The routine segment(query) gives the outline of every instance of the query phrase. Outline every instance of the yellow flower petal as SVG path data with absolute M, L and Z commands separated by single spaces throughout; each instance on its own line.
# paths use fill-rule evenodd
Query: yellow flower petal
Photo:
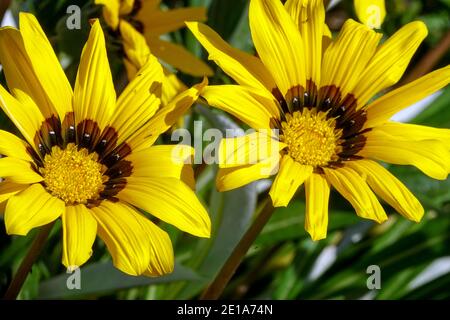
M 62 216 L 63 242 L 63 248 L 62 263 L 67 268 L 81 267 L 92 255 L 92 247 L 96 237 L 97 229 L 97 223 L 91 212 L 82 204 L 74 206 L 67 206 Z
M 273 183 L 269 194 L 272 200 L 274 207 L 285 207 L 287 206 L 297 190 L 312 173 L 314 167 L 302 165 L 295 161 L 290 156 L 286 155 L 281 159 L 280 169 Z
M 39 182 L 43 180 L 41 176 L 32 169 L 31 163 L 27 161 L 14 158 L 7 157 L 5 158 L 0 158 L 0 177 L 7 178 L 11 181 L 16 183 L 27 184 Z
M 180 180 L 173 178 L 161 177 L 144 178 L 128 177 L 126 187 L 117 194 L 118 198 L 144 210 L 164 221 L 175 226 L 181 230 L 200 237 L 210 237 L 211 223 L 208 214 L 192 190 Z
M 255 164 L 229 168 L 219 168 L 216 179 L 216 187 L 221 192 L 229 191 L 246 185 L 257 180 L 268 178 L 278 171 L 279 163 L 279 156 L 278 154 L 273 157 L 266 159 Z
M 235 138 L 225 138 L 220 141 L 219 150 L 219 157 L 218 159 L 220 168 L 224 168 L 237 167 L 245 165 L 255 164 L 266 159 L 271 158 L 279 154 L 280 151 L 287 146 L 278 140 L 270 136 L 271 131 L 259 131 Z
M 0 208 L 4 209 L 5 202 L 12 196 L 26 189 L 30 185 L 26 184 L 19 184 L 8 180 L 4 180 L 0 182 Z M 0 210 L 2 212 L 3 214 L 3 210 Z
M 150 50 L 144 37 L 144 36 L 135 29 L 128 23 L 122 20 L 120 24 L 121 35 L 123 39 L 123 45 L 126 55 L 126 59 L 123 60 L 127 71 L 128 79 L 131 81 L 135 77 L 138 72 L 146 63 L 151 55 Z M 164 76 L 162 82 L 162 95 L 161 99 L 164 106 L 167 104 L 178 94 L 187 89 L 187 88 L 175 75 L 165 68 L 163 67 Z
M 201 77 L 202 76 L 213 76 L 213 71 L 209 66 L 183 47 L 179 45 L 159 39 L 153 36 L 148 36 L 146 39 L 152 53 L 159 58 L 182 72 L 195 76 Z
M 387 94 L 376 100 L 367 107 L 367 117 L 368 119 L 365 125 L 365 128 L 370 128 L 387 121 L 398 112 L 410 106 L 446 86 L 450 81 L 450 65 L 428 74 Z
M 450 149 L 450 129 L 440 128 L 435 128 L 421 125 L 400 123 L 394 122 L 387 122 L 381 126 L 374 128 L 375 131 L 381 130 L 396 137 L 406 140 L 414 141 L 431 140 L 436 140 L 441 141 L 445 145 L 447 145 Z
M 150 222 L 143 225 L 149 235 L 150 245 L 150 262 L 147 270 L 142 274 L 151 277 L 164 275 L 172 272 L 174 268 L 174 255 L 171 241 L 167 233 L 154 224 Z
M 361 156 L 400 165 L 412 165 L 416 167 L 427 175 L 435 179 L 444 180 L 447 178 L 450 159 L 450 152 L 448 145 L 444 145 L 441 141 L 435 140 L 422 140 L 416 141 L 410 138 L 406 138 L 402 135 L 395 135 L 395 132 L 386 131 L 383 127 L 378 127 L 365 134 L 367 138 L 365 146 L 359 153 Z
M 353 92 L 357 99 L 360 105 L 364 105 L 378 92 L 393 85 L 399 81 L 403 75 L 409 63 L 417 49 L 428 33 L 426 26 L 423 22 L 417 21 L 408 24 L 403 27 L 378 48 L 373 58 L 366 68 L 359 82 Z
M 333 43 L 329 45 L 323 57 L 322 78 L 321 86 L 334 85 L 338 86 L 341 90 L 342 98 L 344 98 L 348 93 L 352 93 L 352 91 L 359 82 L 368 64 L 376 51 L 377 47 L 382 35 L 377 33 L 363 25 L 349 19 L 344 25 L 338 37 Z
M 24 46 L 22 36 L 18 30 L 14 28 L 7 27 L 0 29 L 0 58 L 10 92 L 15 96 L 17 100 L 24 104 L 28 103 L 30 98 L 34 101 L 41 111 L 46 119 L 54 115 L 58 115 L 51 102 L 47 96 L 45 90 L 42 86 L 40 81 L 35 72 Z
M 24 141 L 15 135 L 3 130 L 0 130 L 0 154 L 5 156 L 19 159 L 27 161 L 32 161 L 32 157 L 30 155 L 27 151 L 28 144 Z
M 328 222 L 328 207 L 330 191 L 330 186 L 326 179 L 321 174 L 312 173 L 305 182 L 306 203 L 305 222 L 305 229 L 311 236 L 314 241 L 320 240 L 326 238 Z
M 119 15 L 126 15 L 130 14 L 133 10 L 135 2 L 135 0 L 121 0 L 120 3 Z
M 112 257 L 114 266 L 126 274 L 137 276 L 143 274 L 147 269 L 150 263 L 151 251 L 150 244 L 152 235 L 148 233 L 148 224 L 152 224 L 152 222 L 140 214 L 133 208 L 121 202 L 113 203 L 109 201 L 103 201 L 98 207 L 94 207 L 91 211 L 97 221 L 98 235 L 105 243 Z
M 65 205 L 63 201 L 50 195 L 40 184 L 33 184 L 25 190 L 11 197 L 6 205 L 5 218 L 5 223 L 7 234 L 26 235 L 31 229 L 48 224 L 58 218 L 65 211 Z
M 75 85 L 74 94 L 74 107 L 76 124 L 86 119 L 96 121 L 101 131 L 105 127 L 113 114 L 116 102 L 116 95 L 106 51 L 105 40 L 99 21 L 96 19 L 92 26 L 88 40 L 85 45 L 82 53 Z
M 325 11 L 323 1 L 319 0 L 288 0 L 285 4 L 286 9 L 297 25 L 300 31 L 300 33 L 305 44 L 305 57 L 306 79 L 308 80 L 312 79 L 318 86 L 320 83 L 321 70 L 322 50 L 325 20 Z
M 154 13 L 155 11 L 159 10 L 159 6 L 161 2 L 161 0 L 144 0 L 146 1 L 141 1 L 141 7 L 139 11 L 137 16 L 140 20 L 144 20 L 145 21 L 147 17 Z
M 207 79 L 205 78 L 202 83 L 196 85 L 180 94 L 168 104 L 160 109 L 150 121 L 149 121 L 131 137 L 127 140 L 127 144 L 130 145 L 135 152 L 149 147 L 156 141 L 160 134 L 168 130 L 172 125 L 176 123 L 179 119 L 192 105 L 198 98 L 200 93 L 207 84 Z
M 324 168 L 326 178 L 339 193 L 350 202 L 360 217 L 373 220 L 379 223 L 384 222 L 387 218 L 385 211 L 365 181 L 352 169 L 345 167 L 344 168 L 332 169 Z
M 55 54 L 51 45 L 41 27 L 35 17 L 31 14 L 21 12 L 19 15 L 20 31 L 22 35 L 25 48 L 32 65 L 37 78 L 39 79 L 41 85 L 44 89 L 47 96 L 58 113 L 61 120 L 64 119 L 67 113 L 72 112 L 72 98 L 73 94 L 71 86 Z
M 103 5 L 103 17 L 108 25 L 109 26 L 113 29 L 116 30 L 119 24 L 119 19 L 120 1 L 122 0 L 95 0 L 95 4 L 99 5 Z
M 298 29 L 280 1 L 258 0 L 253 0 L 250 2 L 249 15 L 249 20 L 251 32 L 254 44 L 260 57 L 264 64 L 271 74 L 283 96 L 285 97 L 289 89 L 299 85 L 305 88 L 306 82 L 306 71 L 304 49 L 304 45 Z
M 359 173 L 362 177 L 366 177 L 366 181 L 374 192 L 391 206 L 398 212 L 407 218 L 414 221 L 418 222 L 423 218 L 424 210 L 420 203 L 412 193 L 395 177 L 388 171 L 376 162 L 369 160 L 361 160 L 359 161 L 352 161 L 348 162 L 348 166 L 349 166 Z
M 133 26 L 126 21 L 122 20 L 120 23 L 120 30 L 121 36 L 123 40 L 123 47 L 127 58 L 136 68 L 138 70 L 144 66 L 147 61 L 150 54 L 150 50 L 143 35 L 136 30 Z M 132 78 L 129 78 L 130 81 Z
M 161 97 L 161 88 L 164 76 L 161 65 L 155 57 L 151 55 L 148 59 L 144 66 L 138 73 L 136 77 L 129 83 L 120 96 L 117 101 L 117 107 L 109 124 L 118 132 L 118 144 L 120 144 L 142 127 L 156 112 L 160 108 L 161 104 L 160 95 Z
M 324 28 L 324 34 L 322 40 L 322 51 L 325 52 L 329 45 L 332 43 L 333 37 L 332 33 L 328 26 L 325 23 Z
M 178 79 L 176 75 L 172 73 L 166 68 L 163 67 L 163 69 L 165 76 L 163 80 L 162 92 L 162 96 L 161 98 L 163 106 L 167 105 L 168 104 L 179 94 L 188 89 L 184 83 Z
M 188 27 L 197 39 L 209 53 L 209 59 L 214 61 L 219 67 L 239 84 L 270 91 L 277 87 L 272 77 L 260 59 L 247 53 L 232 47 L 227 43 L 213 30 L 204 24 L 195 22 L 186 22 Z
M 123 62 L 126 70 L 127 76 L 127 77 L 129 80 L 134 79 L 138 71 L 137 67 L 129 60 L 125 58 L 124 57 Z
M 130 161 L 133 163 L 132 177 L 168 177 L 180 179 L 193 189 L 195 189 L 195 185 L 194 174 L 191 163 L 194 150 L 191 146 L 183 145 L 158 145 L 136 152 L 131 153 L 125 160 Z
M 137 18 L 143 22 L 145 26 L 145 31 L 154 36 L 156 36 L 175 31 L 181 28 L 185 27 L 185 21 L 204 21 L 207 19 L 206 12 L 206 8 L 200 7 L 192 7 L 188 8 L 181 8 L 165 11 L 158 10 L 153 12 L 148 16 L 143 16 L 143 14 L 138 14 Z
M 37 106 L 29 99 L 26 104 L 21 103 L 16 99 L 0 84 L 0 106 L 7 116 L 14 124 L 31 146 L 35 147 L 35 143 L 34 139 L 43 121 L 45 120 Z
M 278 105 L 273 96 L 268 97 L 263 95 L 258 89 L 235 85 L 218 85 L 216 86 L 207 86 L 202 93 L 202 97 L 206 99 L 209 105 L 216 107 L 231 114 L 251 127 L 257 129 L 269 129 L 273 128 L 275 119 L 280 120 L 280 115 Z
M 379 29 L 384 21 L 386 15 L 385 2 L 384 0 L 354 0 L 355 10 L 359 20 L 370 28 L 374 28 Z

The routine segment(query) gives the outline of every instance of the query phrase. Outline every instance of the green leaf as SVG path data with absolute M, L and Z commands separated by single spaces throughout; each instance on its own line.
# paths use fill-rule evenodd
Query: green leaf
M 212 0 L 208 12 L 208 23 L 215 31 L 221 35 L 223 39 L 228 40 L 233 33 L 237 25 L 240 20 L 242 15 L 246 13 L 245 9 L 248 4 L 248 0 Z
M 284 208 L 277 208 L 267 224 L 258 237 L 255 243 L 259 245 L 272 245 L 282 241 L 290 240 L 300 238 L 310 238 L 304 228 L 305 210 L 305 202 L 301 199 L 296 199 L 290 203 L 288 207 Z M 334 210 L 330 210 L 328 232 L 330 233 L 336 230 L 339 230 L 352 225 L 360 221 L 356 214 L 352 212 Z
M 431 262 L 435 259 L 449 254 L 450 226 L 450 219 L 436 218 L 429 220 L 425 220 L 421 224 L 411 225 L 409 231 L 396 241 L 386 245 L 384 249 L 376 252 L 370 250 L 379 239 L 379 235 L 375 232 L 365 239 L 346 248 L 343 252 L 339 253 L 335 262 L 324 274 L 307 285 L 300 294 L 300 298 L 325 299 L 340 297 L 353 299 L 361 297 L 368 292 L 366 282 L 369 275 L 365 272 L 369 265 L 378 265 L 381 270 L 381 290 L 374 292 L 377 298 L 392 299 L 408 294 L 407 284 Z M 400 229 L 392 227 L 382 232 L 389 233 L 397 233 Z M 403 221 L 399 220 L 393 226 Z
M 39 299 L 47 299 L 76 298 L 102 294 L 130 288 L 188 280 L 192 281 L 202 279 L 192 270 L 179 264 L 175 264 L 175 269 L 173 273 L 160 277 L 151 278 L 142 276 L 138 277 L 129 276 L 123 273 L 114 267 L 111 262 L 102 262 L 89 265 L 80 269 L 80 278 L 81 290 L 75 289 L 69 290 L 67 286 L 67 281 L 72 274 L 62 274 L 41 283 L 38 296 Z

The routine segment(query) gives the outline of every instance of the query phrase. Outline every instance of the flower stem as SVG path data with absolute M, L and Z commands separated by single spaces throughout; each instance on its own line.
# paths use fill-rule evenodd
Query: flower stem
M 235 272 L 242 261 L 245 255 L 272 215 L 274 209 L 272 205 L 272 202 L 269 198 L 263 209 L 237 245 L 228 259 L 214 280 L 203 293 L 200 298 L 202 300 L 213 300 L 218 299 Z
M 44 226 L 43 226 L 35 238 L 27 254 L 21 263 L 19 268 L 9 286 L 3 298 L 5 300 L 15 300 L 21 289 L 34 263 L 42 251 L 49 234 L 55 222 L 53 222 Z

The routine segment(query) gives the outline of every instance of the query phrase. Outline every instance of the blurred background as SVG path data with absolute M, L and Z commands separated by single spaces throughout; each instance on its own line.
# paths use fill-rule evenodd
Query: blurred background
M 302 190 L 288 208 L 277 209 L 251 249 L 224 293 L 223 298 L 233 299 L 450 299 L 450 181 L 434 181 L 414 168 L 391 166 L 390 170 L 409 187 L 422 203 L 426 211 L 423 221 L 418 224 L 408 221 L 386 206 L 389 221 L 381 225 L 359 219 L 348 203 L 336 193 L 332 193 L 330 201 L 329 230 L 327 239 L 317 242 L 311 240 L 303 229 L 305 204 Z M 129 277 L 114 269 L 104 244 L 97 239 L 92 257 L 81 270 L 81 290 L 68 290 L 66 284 L 68 276 L 61 262 L 61 227 L 59 222 L 53 229 L 43 254 L 32 270 L 20 294 L 21 299 L 49 298 L 64 299 L 84 298 L 91 299 L 195 299 L 218 272 L 247 228 L 266 197 L 271 181 L 259 181 L 241 189 L 224 193 L 217 192 L 214 182 L 216 166 L 197 165 L 195 169 L 197 181 L 197 193 L 209 211 L 213 227 L 211 239 L 198 239 L 182 233 L 168 225 L 161 225 L 170 234 L 175 250 L 176 266 L 173 274 L 159 278 Z M 16 25 L 19 11 L 28 11 L 36 15 L 55 49 L 72 83 L 75 79 L 79 56 L 88 34 L 90 18 L 101 17 L 101 9 L 91 1 L 77 0 L 14 0 L 0 2 L 0 15 L 3 25 Z M 450 62 L 450 0 L 399 0 L 386 2 L 387 15 L 381 30 L 388 37 L 409 21 L 420 20 L 426 23 L 430 33 L 413 59 L 400 84 L 407 83 Z M 248 0 L 165 0 L 160 4 L 163 9 L 190 6 L 203 6 L 208 8 L 208 24 L 233 46 L 254 54 L 248 23 Z M 450 88 L 446 88 L 397 115 L 396 120 L 450 129 Z M 4 292 L 36 233 L 36 229 L 25 237 L 8 236 L 1 220 L 0 235 L 0 293 Z M 213 127 L 221 129 L 244 127 L 242 123 L 221 112 L 197 105 L 185 119 L 183 126 L 194 131 L 193 121 L 203 120 L 202 131 Z M 113 32 L 105 32 L 108 42 L 109 58 L 118 92 L 125 85 L 126 78 L 120 41 Z M 356 19 L 352 0 L 328 1 L 327 23 L 335 35 L 347 18 Z M 206 59 L 205 53 L 188 30 L 183 29 L 163 36 L 166 40 L 183 45 L 200 58 Z M 67 7 L 71 5 L 78 5 L 82 10 L 81 30 L 68 30 L 66 26 Z M 381 290 L 369 290 L 367 286 L 367 268 L 373 265 L 379 266 L 381 271 Z M 213 63 L 209 63 L 215 73 L 209 82 L 217 84 L 233 82 Z M 5 115 L 0 113 L 0 128 L 15 132 L 15 128 Z M 201 80 L 178 72 L 178 76 L 187 86 L 197 83 Z M 164 143 L 170 143 L 170 136 L 166 135 Z M 0 82 L 6 86 L 2 72 Z

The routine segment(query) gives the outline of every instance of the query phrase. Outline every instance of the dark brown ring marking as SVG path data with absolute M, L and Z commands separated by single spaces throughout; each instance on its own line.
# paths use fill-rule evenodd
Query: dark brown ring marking
M 68 143 L 75 143 L 79 149 L 85 148 L 90 152 L 96 152 L 98 156 L 98 161 L 106 167 L 106 169 L 103 175 L 108 177 L 107 181 L 103 183 L 104 188 L 100 193 L 98 199 L 90 199 L 86 205 L 89 207 L 94 207 L 99 205 L 101 201 L 107 199 L 114 202 L 119 200 L 115 197 L 126 185 L 126 177 L 129 177 L 133 171 L 133 167 L 131 162 L 123 159 L 132 152 L 131 147 L 124 142 L 117 146 L 118 135 L 115 129 L 111 127 L 107 127 L 101 132 L 97 123 L 94 120 L 86 119 L 75 125 L 73 112 L 67 114 L 62 124 L 57 116 L 53 116 L 45 120 L 41 125 L 40 129 L 36 132 L 34 140 L 35 146 L 39 152 L 38 153 L 28 144 L 27 151 L 34 161 L 33 169 L 39 173 L 39 168 L 44 166 L 44 161 L 45 155 L 50 154 L 53 146 L 58 146 L 62 149 L 65 149 Z
M 314 81 L 308 80 L 306 85 L 306 89 L 301 86 L 296 86 L 291 88 L 284 97 L 277 87 L 271 92 L 279 103 L 281 108 L 281 121 L 272 118 L 271 125 L 275 128 L 280 129 L 282 135 L 281 122 L 286 120 L 286 113 L 292 113 L 296 111 L 300 111 L 304 108 L 310 109 L 314 108 L 318 111 L 327 113 L 327 119 L 335 118 L 336 124 L 336 129 L 342 129 L 342 141 L 340 144 L 342 150 L 338 155 L 340 160 L 329 162 L 328 167 L 339 167 L 343 165 L 343 162 L 363 158 L 356 154 L 364 148 L 367 138 L 363 135 L 372 129 L 367 129 L 363 130 L 364 125 L 367 120 L 367 114 L 363 108 L 357 110 L 358 105 L 356 97 L 351 94 L 347 94 L 343 99 L 340 89 L 334 85 L 321 87 L 319 91 Z

